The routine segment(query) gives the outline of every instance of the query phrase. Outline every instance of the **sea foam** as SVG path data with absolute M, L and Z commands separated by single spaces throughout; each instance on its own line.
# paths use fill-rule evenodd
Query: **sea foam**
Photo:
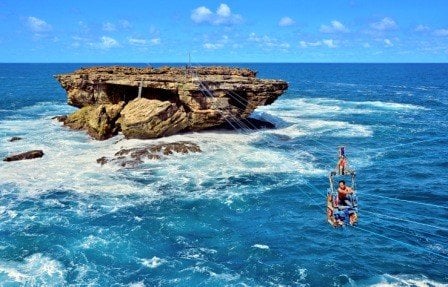
M 0 281 L 5 285 L 19 283 L 24 285 L 37 286 L 44 285 L 48 286 L 65 285 L 65 269 L 60 262 L 51 258 L 38 253 L 37 253 L 25 258 L 23 262 L 0 261 Z

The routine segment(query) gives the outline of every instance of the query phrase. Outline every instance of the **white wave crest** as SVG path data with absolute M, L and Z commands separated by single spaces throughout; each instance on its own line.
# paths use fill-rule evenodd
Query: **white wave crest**
M 396 275 L 386 274 L 378 276 L 357 282 L 359 281 L 350 280 L 357 286 L 389 287 L 409 286 L 424 287 L 433 286 L 436 287 L 446 287 L 448 284 L 441 283 L 426 277 L 427 276 L 420 275 L 400 274 Z
M 140 259 L 141 264 L 151 269 L 154 269 L 167 262 L 166 261 L 166 260 L 160 258 L 156 256 L 153 257 L 149 259 Z
M 65 270 L 61 263 L 51 258 L 38 253 L 25 258 L 23 262 L 0 261 L 0 280 L 2 284 L 9 285 L 17 284 L 17 283 L 29 286 L 61 286 L 65 285 Z
M 280 99 L 273 104 L 274 105 L 259 107 L 254 113 L 266 118 L 270 114 L 274 114 L 281 119 L 287 122 L 297 122 L 293 119 L 301 118 L 318 117 L 318 118 L 327 117 L 337 117 L 342 113 L 346 115 L 356 115 L 371 114 L 380 111 L 386 112 L 391 111 L 401 111 L 426 110 L 426 108 L 417 105 L 402 103 L 375 101 L 350 101 L 325 98 L 297 98 L 293 99 Z
M 3 120 L 0 124 L 0 133 L 3 139 L 0 143 L 0 157 L 29 150 L 42 149 L 44 153 L 43 158 L 13 162 L 0 162 L 0 174 L 2 174 L 2 184 L 11 184 L 17 187 L 20 196 L 33 196 L 53 190 L 70 190 L 83 193 L 118 194 L 116 195 L 135 193 L 145 195 L 145 199 L 160 198 L 166 190 L 166 186 L 183 187 L 178 193 L 187 196 L 221 196 L 227 199 L 232 194 L 251 192 L 269 189 L 269 186 L 260 185 L 260 189 L 248 188 L 233 185 L 229 181 L 245 176 L 265 175 L 269 177 L 279 173 L 292 173 L 315 174 L 320 172 L 310 160 L 302 158 L 301 151 L 295 151 L 289 154 L 270 148 L 268 141 L 266 146 L 255 143 L 266 140 L 264 131 L 242 134 L 235 132 L 211 132 L 191 133 L 154 140 L 124 140 L 122 135 L 103 141 L 92 140 L 83 132 L 68 130 L 49 116 L 36 119 L 15 119 Z M 149 160 L 138 169 L 124 171 L 114 164 L 99 165 L 95 160 L 103 156 L 111 157 L 122 148 L 130 148 L 154 143 L 188 141 L 199 144 L 203 153 L 183 155 L 172 155 L 161 160 Z M 18 135 L 24 139 L 10 143 L 6 139 Z M 193 190 L 200 193 L 189 192 Z
M 285 128 L 269 131 L 270 132 L 276 134 L 280 134 L 286 136 L 293 137 L 300 137 L 310 135 L 314 136 L 325 135 L 329 135 L 335 137 L 341 138 L 364 137 L 370 137 L 373 135 L 373 131 L 370 126 L 362 125 L 340 121 L 327 120 L 315 119 L 297 119 L 295 124 L 291 126 Z
M 264 250 L 268 250 L 270 249 L 268 245 L 260 244 L 255 244 L 250 247 L 261 249 Z
M 394 110 L 427 110 L 427 108 L 420 106 L 411 104 L 397 103 L 391 102 L 371 101 L 366 101 L 364 102 L 359 102 L 359 105 L 364 106 L 362 105 L 367 106 L 374 107 L 379 109 Z

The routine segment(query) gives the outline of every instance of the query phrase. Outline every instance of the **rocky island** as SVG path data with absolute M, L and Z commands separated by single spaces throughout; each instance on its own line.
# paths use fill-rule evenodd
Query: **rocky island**
M 256 72 L 248 69 L 224 67 L 183 67 L 141 68 L 117 66 L 103 67 L 82 68 L 72 73 L 55 76 L 68 95 L 68 104 L 81 108 L 73 114 L 58 118 L 67 126 L 74 129 L 85 130 L 95 139 L 102 140 L 112 137 L 121 131 L 126 138 L 138 138 L 145 139 L 162 137 L 188 131 L 197 131 L 211 128 L 226 124 L 233 126 L 247 119 L 258 106 L 271 104 L 288 88 L 288 84 L 281 80 L 256 79 Z

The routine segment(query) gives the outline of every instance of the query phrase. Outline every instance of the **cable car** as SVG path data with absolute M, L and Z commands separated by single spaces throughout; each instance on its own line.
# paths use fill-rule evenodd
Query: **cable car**
M 327 207 L 327 220 L 331 226 L 338 227 L 350 225 L 353 226 L 357 224 L 358 220 L 358 202 L 356 194 L 356 182 L 355 180 L 356 174 L 355 170 L 350 169 L 348 165 L 348 160 L 345 154 L 345 147 L 343 146 L 338 148 L 338 162 L 334 171 L 331 171 L 329 175 L 330 187 L 326 197 Z M 346 186 L 345 180 L 348 179 L 351 181 L 351 187 Z M 337 179 L 338 185 L 334 185 Z

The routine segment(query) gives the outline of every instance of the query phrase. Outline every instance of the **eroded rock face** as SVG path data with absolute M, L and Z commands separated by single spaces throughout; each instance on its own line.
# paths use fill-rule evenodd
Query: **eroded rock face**
M 184 130 L 188 127 L 188 117 L 183 107 L 168 101 L 150 100 L 142 98 L 140 99 L 136 99 L 127 104 L 125 108 L 121 112 L 121 120 L 120 118 L 121 129 L 124 135 L 128 138 L 139 138 L 143 139 L 148 138 L 156 138 L 162 136 L 167 136 L 172 135 Z
M 28 151 L 23 153 L 12 155 L 4 158 L 3 161 L 7 161 L 7 162 L 11 161 L 15 161 L 31 159 L 38 158 L 42 157 L 44 154 L 42 150 L 31 150 L 33 151 Z
M 257 79 L 256 72 L 250 70 L 224 67 L 195 67 L 181 68 L 165 67 L 157 69 L 149 68 L 116 67 L 97 67 L 77 70 L 73 73 L 56 76 L 62 87 L 67 91 L 68 103 L 81 109 L 68 117 L 64 122 L 67 126 L 77 129 L 86 129 L 95 139 L 106 139 L 121 130 L 127 138 L 156 138 L 170 135 L 185 131 L 196 131 L 218 126 L 224 123 L 247 118 L 258 106 L 271 104 L 289 87 L 285 81 Z M 111 114 L 112 106 L 119 114 Z
M 117 134 L 119 130 L 119 126 L 116 122 L 119 118 L 125 103 L 120 101 L 118 104 L 105 104 L 90 106 L 85 106 L 74 113 L 66 117 L 63 121 L 65 125 L 73 129 L 80 130 L 82 129 L 87 131 L 92 137 L 99 140 L 103 140 Z
M 112 163 L 117 164 L 123 167 L 134 167 L 142 163 L 146 159 L 157 160 L 169 155 L 176 153 L 182 154 L 195 153 L 201 152 L 200 147 L 196 144 L 191 142 L 185 141 L 179 141 L 181 142 L 153 144 L 141 147 L 126 149 L 122 149 L 115 153 L 115 157 L 111 158 L 103 157 L 97 159 L 97 163 L 103 165 L 107 163 Z

